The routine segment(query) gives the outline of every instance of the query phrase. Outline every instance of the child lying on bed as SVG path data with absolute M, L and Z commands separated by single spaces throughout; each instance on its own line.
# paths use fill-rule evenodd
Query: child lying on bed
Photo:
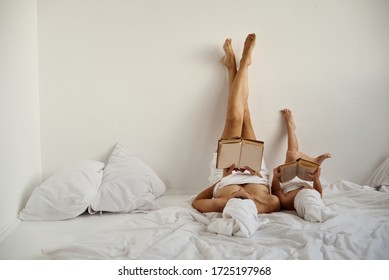
M 234 198 L 249 199 L 254 202 L 258 213 L 268 213 L 279 210 L 280 206 L 278 198 L 270 193 L 268 179 L 259 173 L 253 171 L 249 166 L 242 169 L 236 169 L 233 164 L 230 168 L 224 169 L 222 175 L 220 170 L 218 181 L 200 193 L 194 200 L 192 204 L 194 208 L 201 212 L 222 212 L 230 199 Z M 228 84 L 229 92 L 227 104 L 227 114 L 224 129 L 221 138 L 226 139 L 241 137 L 247 139 L 256 139 L 252 126 L 248 104 L 248 68 L 251 63 L 251 54 L 254 47 L 256 38 L 255 34 L 249 34 L 245 41 L 244 47 L 239 69 L 238 70 L 233 50 L 231 44 L 231 39 L 226 39 L 223 47 L 225 54 L 222 60 L 222 64 L 226 66 L 228 74 Z
M 279 199 L 281 204 L 281 208 L 287 210 L 295 210 L 300 217 L 311 222 L 323 222 L 334 215 L 333 211 L 324 205 L 322 198 L 322 186 L 320 180 L 320 175 L 321 171 L 320 166 L 324 160 L 332 156 L 328 153 L 323 154 L 315 158 L 313 158 L 299 151 L 297 136 L 295 131 L 296 129 L 296 125 L 292 113 L 288 108 L 281 111 L 283 112 L 287 128 L 288 136 L 288 147 L 286 155 L 285 163 L 293 162 L 301 158 L 315 162 L 320 165 L 313 174 L 308 174 L 312 181 L 306 181 L 302 180 L 297 177 L 289 181 L 282 183 L 279 181 L 282 174 L 278 167 L 273 170 L 272 191 Z

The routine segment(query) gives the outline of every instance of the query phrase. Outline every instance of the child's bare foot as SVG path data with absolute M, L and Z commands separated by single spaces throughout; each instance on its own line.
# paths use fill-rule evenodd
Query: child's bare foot
M 325 153 L 317 157 L 316 156 L 316 161 L 320 166 L 321 164 L 324 160 L 325 160 L 329 158 L 331 158 L 331 154 L 329 153 Z
M 255 45 L 256 36 L 254 33 L 247 35 L 244 45 L 244 47 L 241 60 L 241 65 L 243 64 L 247 65 L 247 66 L 251 64 L 251 57 L 252 51 Z
M 285 120 L 287 125 L 293 127 L 291 128 L 296 129 L 296 126 L 292 113 L 290 109 L 284 109 L 280 111 L 284 114 Z
M 231 42 L 232 40 L 229 38 L 228 37 L 225 41 L 224 45 L 223 43 L 223 48 L 225 52 L 225 54 L 220 62 L 228 68 L 236 68 L 236 64 L 235 57 L 232 47 Z

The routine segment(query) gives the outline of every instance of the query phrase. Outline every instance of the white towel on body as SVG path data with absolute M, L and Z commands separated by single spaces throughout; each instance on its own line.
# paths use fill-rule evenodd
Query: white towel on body
M 297 194 L 294 200 L 294 206 L 298 215 L 302 218 L 310 222 L 323 222 L 336 215 L 335 211 L 324 205 L 319 192 L 313 189 L 301 189 Z
M 296 177 L 289 181 L 282 183 L 280 183 L 283 194 L 287 194 L 289 192 L 302 187 L 311 188 L 313 188 L 313 182 L 311 181 L 305 181 L 301 179 L 296 176 Z
M 216 218 L 208 225 L 207 229 L 211 232 L 222 234 L 227 236 L 250 237 L 256 232 L 259 227 L 260 223 L 259 222 L 257 209 L 254 202 L 250 199 L 245 199 L 231 198 L 227 203 L 224 209 L 222 214 L 222 218 Z
M 268 180 L 265 179 L 261 177 L 254 175 L 252 175 L 248 172 L 233 172 L 233 173 L 229 175 L 222 178 L 215 186 L 213 190 L 213 196 L 216 197 L 216 193 L 218 190 L 230 185 L 235 185 L 233 184 L 241 185 L 248 184 L 248 183 L 265 185 L 265 186 L 269 187 L 269 185 Z

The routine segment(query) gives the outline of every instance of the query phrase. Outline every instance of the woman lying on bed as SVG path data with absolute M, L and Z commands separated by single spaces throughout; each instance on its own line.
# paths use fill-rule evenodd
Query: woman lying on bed
M 271 213 L 280 209 L 280 203 L 278 197 L 270 194 L 269 187 L 269 180 L 259 173 L 254 171 L 249 166 L 242 169 L 236 169 L 233 164 L 231 167 L 223 170 L 222 178 L 200 193 L 193 201 L 193 207 L 202 212 L 222 212 L 228 201 L 232 198 L 250 199 L 255 203 L 258 213 Z M 227 105 L 227 114 L 224 128 L 221 139 L 227 139 L 239 137 L 246 139 L 257 139 L 252 127 L 248 103 L 248 68 L 251 63 L 251 54 L 254 47 L 256 38 L 255 34 L 249 34 L 245 41 L 244 47 L 239 69 L 237 67 L 233 50 L 231 44 L 231 39 L 227 39 L 223 46 L 225 54 L 221 62 L 227 67 L 229 93 Z M 215 153 L 211 166 L 215 167 L 216 153 Z

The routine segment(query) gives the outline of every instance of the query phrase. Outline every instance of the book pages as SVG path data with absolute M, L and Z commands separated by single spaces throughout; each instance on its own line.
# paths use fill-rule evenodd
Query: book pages
M 310 174 L 314 173 L 319 165 L 317 163 L 302 159 L 298 159 L 297 161 L 284 164 L 279 166 L 279 170 L 282 170 L 282 174 L 280 178 L 280 182 L 286 182 L 291 180 L 296 176 L 303 180 L 308 181 L 312 181 L 312 179 L 309 174 Z
M 295 176 L 296 178 L 297 169 L 298 165 L 297 162 L 293 162 L 291 163 L 290 163 L 279 166 L 279 170 L 283 173 L 282 174 L 280 178 L 280 182 L 286 182 L 292 180 Z

